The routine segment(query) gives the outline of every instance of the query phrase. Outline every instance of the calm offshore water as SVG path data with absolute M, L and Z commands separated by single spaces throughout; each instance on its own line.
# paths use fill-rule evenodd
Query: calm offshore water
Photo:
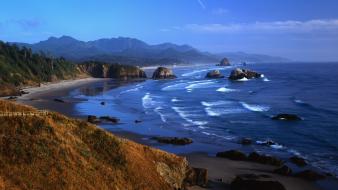
M 78 89 L 71 93 L 72 98 L 80 98 L 86 100 L 76 105 L 76 110 L 82 115 L 107 115 L 120 117 L 122 124 L 118 125 L 101 125 L 105 129 L 115 131 L 129 131 L 150 136 L 156 135 L 189 137 L 193 139 L 194 143 L 188 146 L 180 147 L 165 145 L 160 148 L 177 153 L 181 152 L 204 151 L 213 154 L 217 151 L 236 148 L 246 151 L 254 150 L 274 154 L 286 158 L 294 154 L 303 156 L 310 161 L 312 165 L 334 173 L 338 175 L 338 64 L 332 63 L 290 63 L 286 64 L 258 64 L 245 66 L 248 68 L 264 74 L 263 78 L 240 82 L 232 82 L 227 79 L 204 79 L 207 72 L 214 69 L 220 69 L 224 75 L 228 76 L 233 67 L 222 68 L 213 66 L 197 66 L 182 68 L 175 68 L 174 71 L 178 78 L 174 80 L 164 80 L 160 81 L 148 80 L 144 82 L 131 84 L 117 88 L 109 88 L 113 85 L 109 82 L 96 84 L 87 88 Z M 296 122 L 274 121 L 269 118 L 277 113 L 295 113 L 304 119 Z M 237 143 L 242 137 L 248 137 L 257 142 L 251 146 L 242 146 Z M 272 140 L 278 144 L 271 146 L 261 146 L 260 141 Z M 133 123 L 135 119 L 144 121 L 138 124 Z M 100 105 L 100 101 L 106 101 L 106 106 Z

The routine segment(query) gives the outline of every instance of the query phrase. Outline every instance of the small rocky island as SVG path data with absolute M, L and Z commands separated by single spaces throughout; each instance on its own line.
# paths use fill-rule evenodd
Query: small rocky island
M 214 70 L 209 72 L 208 72 L 205 78 L 215 79 L 216 78 L 224 78 L 224 75 L 221 74 L 219 70 Z
M 157 80 L 160 79 L 173 79 L 178 78 L 172 73 L 174 72 L 170 69 L 165 67 L 158 67 L 154 72 L 152 78 L 153 79 Z
M 230 66 L 230 60 L 229 62 L 228 58 L 223 58 L 220 62 L 220 63 L 215 66 Z
M 258 78 L 262 77 L 262 74 L 258 73 L 254 71 L 244 69 L 236 68 L 236 69 L 232 71 L 229 77 L 230 80 L 234 80 L 249 79 Z

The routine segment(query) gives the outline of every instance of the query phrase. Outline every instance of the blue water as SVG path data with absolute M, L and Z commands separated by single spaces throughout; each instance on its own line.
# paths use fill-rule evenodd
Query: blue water
M 264 74 L 263 78 L 237 82 L 232 82 L 227 79 L 204 79 L 208 70 L 219 69 L 227 77 L 234 67 L 221 68 L 213 66 L 199 66 L 180 68 L 175 68 L 174 71 L 178 78 L 174 80 L 164 80 L 158 81 L 150 80 L 140 83 L 135 83 L 117 88 L 111 88 L 113 82 L 107 82 L 76 90 L 72 94 L 73 98 L 79 98 L 87 100 L 77 104 L 76 109 L 80 114 L 109 115 L 121 118 L 122 125 L 101 125 L 105 129 L 115 131 L 129 131 L 150 136 L 156 135 L 189 137 L 194 140 L 194 144 L 184 147 L 163 146 L 162 149 L 174 152 L 203 151 L 213 153 L 217 151 L 232 148 L 239 148 L 249 151 L 253 150 L 271 153 L 285 158 L 294 154 L 304 156 L 314 166 L 338 175 L 338 64 L 330 63 L 292 63 L 287 64 L 253 64 L 245 67 Z M 299 115 L 304 120 L 293 122 L 271 120 L 270 117 L 279 113 L 293 113 Z M 243 137 L 248 137 L 258 142 L 247 148 L 237 143 Z M 269 147 L 259 145 L 259 141 L 272 140 L 278 144 Z M 135 119 L 144 121 L 138 124 L 133 123 Z M 101 100 L 107 102 L 105 106 L 100 105 Z

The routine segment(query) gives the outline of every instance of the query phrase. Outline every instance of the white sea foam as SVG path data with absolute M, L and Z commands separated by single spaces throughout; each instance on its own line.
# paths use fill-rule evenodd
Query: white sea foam
M 176 98 L 172 98 L 171 101 L 172 102 L 177 102 L 182 101 Z
M 234 89 L 230 89 L 225 87 L 220 87 L 222 88 L 219 88 L 215 91 L 222 92 L 231 92 L 238 91 Z
M 166 122 L 167 120 L 165 117 L 165 115 L 161 113 L 161 109 L 162 110 L 164 109 L 160 106 L 156 108 L 155 107 L 154 112 L 157 113 L 159 115 L 162 121 L 162 122 Z
M 301 100 L 297 99 L 295 99 L 294 102 L 300 104 L 305 104 L 305 102 Z
M 265 77 L 266 78 L 263 78 L 264 83 L 265 82 L 269 82 L 270 80 L 269 79 Z
M 204 88 L 209 88 L 213 86 L 209 86 L 216 83 L 212 81 L 208 82 L 203 82 L 191 84 L 185 87 L 186 89 L 190 89 L 191 91 L 191 89 Z
M 216 106 L 224 105 L 232 103 L 229 101 L 218 101 L 210 102 L 202 101 L 201 103 L 202 105 L 207 107 Z
M 161 89 L 163 91 L 168 91 L 177 90 L 184 89 L 187 85 L 187 83 L 177 83 L 179 84 L 175 84 L 167 86 Z
M 245 108 L 251 111 L 258 112 L 264 112 L 269 110 L 270 108 L 271 107 L 259 105 L 254 105 L 248 104 L 244 102 L 240 102 L 241 105 Z
M 236 81 L 248 81 L 250 80 L 245 77 L 241 78 L 243 79 L 239 79 Z
M 213 109 L 209 107 L 205 108 L 205 113 L 206 111 L 207 115 L 212 116 L 221 116 L 221 113 L 216 111 L 216 110 Z
M 183 119 L 189 123 L 193 125 L 202 126 L 208 124 L 208 122 L 206 121 L 200 121 L 191 119 L 190 117 L 197 117 L 201 116 L 197 114 L 193 114 L 196 112 L 191 113 L 190 111 L 183 110 L 187 108 L 173 107 L 171 108 Z
M 240 108 L 223 108 L 211 107 L 207 107 L 206 106 L 205 111 L 208 114 L 206 115 L 213 116 L 218 116 L 230 114 L 236 114 L 245 112 L 246 111 Z
M 154 99 L 159 97 L 158 96 L 154 96 L 149 93 L 147 93 L 143 96 L 142 100 L 142 104 L 145 109 L 153 108 L 160 105 L 160 102 L 159 102 Z
M 138 91 L 144 87 L 142 86 L 138 86 L 138 87 L 130 89 L 120 92 L 120 94 L 125 94 L 125 93 Z
M 275 145 L 270 145 L 271 148 L 278 149 L 284 149 L 284 147 L 283 146 L 278 144 L 273 144 Z

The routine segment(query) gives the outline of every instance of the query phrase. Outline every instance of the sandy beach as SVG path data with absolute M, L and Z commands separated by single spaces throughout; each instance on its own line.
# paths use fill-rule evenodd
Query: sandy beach
M 209 181 L 208 186 L 203 188 L 198 186 L 191 187 L 190 190 L 209 189 L 230 189 L 230 183 L 238 174 L 258 174 L 256 175 L 264 174 L 269 176 L 269 180 L 282 182 L 281 183 L 285 186 L 287 190 L 312 190 L 321 189 L 313 182 L 307 181 L 299 178 L 282 176 L 271 172 L 278 167 L 249 162 L 239 161 L 234 161 L 223 158 L 220 158 L 208 155 L 205 153 L 191 153 L 179 155 L 186 157 L 192 167 L 205 168 L 208 170 L 208 177 Z M 78 88 L 87 86 L 94 83 L 108 81 L 108 79 L 98 79 L 89 78 L 85 79 L 81 79 L 72 81 L 62 81 L 58 83 L 49 84 L 45 84 L 40 87 L 26 88 L 25 91 L 30 93 L 18 98 L 17 102 L 33 106 L 39 109 L 46 109 L 59 112 L 68 116 L 80 118 L 84 118 L 87 116 L 79 115 L 73 108 L 76 103 L 77 102 L 66 98 L 64 103 L 54 101 L 55 98 L 61 98 L 68 95 L 72 91 Z M 151 142 L 141 135 L 121 131 L 115 135 L 132 140 L 145 145 L 154 146 L 154 142 Z

